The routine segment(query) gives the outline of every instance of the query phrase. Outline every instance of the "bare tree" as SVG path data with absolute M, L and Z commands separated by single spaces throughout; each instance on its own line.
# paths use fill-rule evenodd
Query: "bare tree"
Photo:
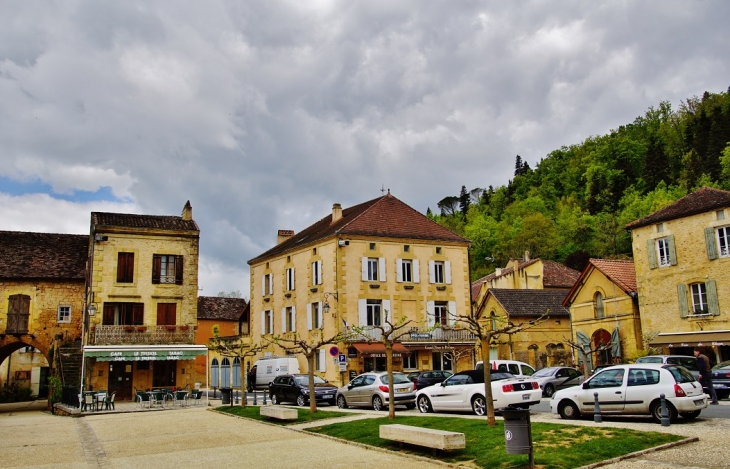
M 413 321 L 404 316 L 395 322 L 391 321 L 389 317 L 389 310 L 383 310 L 383 320 L 380 325 L 366 326 L 353 326 L 351 329 L 352 336 L 360 340 L 364 340 L 369 343 L 376 342 L 382 343 L 385 347 L 386 359 L 386 366 L 389 390 L 389 420 L 395 420 L 395 406 L 394 397 L 392 352 L 394 344 L 402 337 L 410 334 Z
M 583 362 L 583 373 L 586 378 L 590 376 L 590 371 L 587 365 L 588 359 L 587 361 L 588 356 L 594 353 L 602 352 L 606 350 L 610 350 L 613 345 L 610 341 L 606 343 L 600 342 L 596 344 L 592 342 L 582 343 L 563 337 L 562 340 L 573 350 L 577 351 Z
M 309 393 L 310 412 L 313 413 L 317 412 L 314 381 L 315 355 L 321 347 L 330 344 L 335 344 L 347 340 L 348 336 L 348 332 L 339 331 L 334 336 L 325 337 L 322 330 L 312 330 L 308 337 L 302 337 L 296 332 L 288 333 L 283 336 L 277 335 L 270 339 L 271 343 L 275 344 L 290 354 L 301 354 L 305 356 L 307 361 L 308 367 Z
M 253 357 L 261 353 L 265 345 L 259 344 L 246 344 L 241 340 L 242 336 L 219 336 L 219 330 L 217 326 L 214 326 L 213 331 L 214 336 L 209 341 L 208 348 L 220 354 L 221 356 L 233 358 L 238 357 L 243 365 L 246 357 Z M 246 406 L 247 399 L 246 386 L 242 386 L 242 391 L 243 397 L 241 403 L 242 408 Z
M 496 426 L 495 412 L 491 384 L 491 370 L 489 358 L 489 353 L 490 347 L 494 340 L 501 336 L 515 334 L 533 327 L 545 321 L 549 316 L 549 310 L 533 320 L 514 324 L 505 317 L 499 316 L 492 316 L 483 318 L 476 314 L 470 315 L 461 315 L 457 316 L 458 320 L 477 337 L 481 351 L 481 357 L 483 365 L 485 392 L 485 397 L 487 412 L 487 421 L 489 426 Z

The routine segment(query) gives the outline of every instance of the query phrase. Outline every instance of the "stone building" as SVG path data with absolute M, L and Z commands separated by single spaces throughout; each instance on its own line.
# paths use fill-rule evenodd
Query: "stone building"
M 374 325 L 383 324 L 385 315 L 394 320 L 411 319 L 411 333 L 394 346 L 394 368 L 398 370 L 435 369 L 455 370 L 473 367 L 474 337 L 459 326 L 456 317 L 470 312 L 468 250 L 468 241 L 434 222 L 389 194 L 345 209 L 334 203 L 332 213 L 296 234 L 292 231 L 278 231 L 278 245 L 249 261 L 251 268 L 251 331 L 256 343 L 265 342 L 277 336 L 292 338 L 332 337 L 339 331 L 357 326 L 364 331 L 371 331 L 374 342 L 356 340 L 322 348 L 316 353 L 315 370 L 331 382 L 341 384 L 348 381 L 350 376 L 364 371 L 385 369 L 385 348 L 378 340 Z M 280 355 L 284 352 L 272 344 L 267 350 L 269 354 Z M 299 357 L 301 372 L 308 369 L 303 357 Z
M 730 359 L 730 259 L 730 192 L 704 187 L 647 216 L 628 224 L 626 228 L 631 233 L 642 329 L 647 336 L 654 337 L 649 345 L 661 347 L 668 353 L 690 355 L 694 346 L 703 347 L 713 362 Z

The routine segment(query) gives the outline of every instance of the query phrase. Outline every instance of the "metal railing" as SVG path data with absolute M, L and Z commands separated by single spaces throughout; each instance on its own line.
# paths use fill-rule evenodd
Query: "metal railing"
M 477 341 L 477 336 L 467 329 L 462 328 L 440 327 L 435 329 L 414 327 L 410 329 L 409 333 L 399 338 L 398 342 L 454 342 L 471 343 Z M 356 342 L 364 340 L 378 341 L 382 338 L 382 330 L 371 326 L 364 326 L 358 329 L 358 333 L 352 335 L 349 339 L 350 342 Z
M 92 329 L 91 334 L 90 343 L 96 345 L 116 345 L 139 344 L 144 345 L 195 344 L 195 328 L 191 326 L 136 326 L 114 325 L 97 325 Z

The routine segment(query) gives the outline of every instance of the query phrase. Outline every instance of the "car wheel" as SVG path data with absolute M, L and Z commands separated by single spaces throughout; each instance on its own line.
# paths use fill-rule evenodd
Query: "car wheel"
M 277 394 L 276 395 L 275 393 L 270 395 L 270 399 L 273 405 L 277 405 L 280 404 L 280 401 Z
M 407 403 L 409 404 L 405 404 L 405 407 L 410 410 L 416 408 L 416 404 L 414 403 Z
M 421 395 L 420 397 L 419 395 L 417 402 L 417 406 L 420 412 L 422 413 L 426 413 L 433 412 L 433 410 L 430 401 L 427 396 L 423 395 Z
M 373 397 L 372 402 L 372 406 L 375 411 L 379 411 L 383 409 L 383 404 L 382 400 L 380 396 L 377 395 Z
M 547 384 L 544 389 L 544 390 L 543 394 L 547 397 L 552 397 L 555 391 L 554 386 L 551 384 Z
M 581 414 L 576 404 L 571 401 L 565 401 L 561 402 L 558 408 L 558 411 L 562 419 L 575 419 L 579 418 Z
M 480 395 L 476 395 L 472 400 L 472 408 L 474 413 L 478 416 L 484 416 L 487 410 L 486 407 L 486 401 L 484 397 Z
M 661 402 L 662 401 L 658 400 L 651 404 L 651 413 L 653 420 L 657 423 L 661 423 L 662 415 L 661 406 Z M 667 412 L 669 419 L 672 423 L 677 421 L 678 414 L 676 410 L 670 402 L 666 402 Z
M 696 410 L 694 411 L 680 414 L 682 418 L 689 420 L 697 418 L 700 414 L 702 410 Z
M 342 409 L 344 409 L 348 408 L 348 406 L 345 397 L 342 395 L 341 395 L 337 397 L 336 402 L 338 407 Z
M 307 404 L 307 400 L 303 394 L 299 394 L 296 399 L 296 404 L 301 407 L 305 406 Z

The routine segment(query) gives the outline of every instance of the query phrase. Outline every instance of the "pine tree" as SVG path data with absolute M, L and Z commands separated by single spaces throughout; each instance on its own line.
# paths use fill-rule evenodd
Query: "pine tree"
M 462 186 L 459 198 L 460 209 L 463 215 L 466 216 L 469 206 L 470 199 L 470 195 L 465 186 Z
M 523 165 L 521 156 L 519 154 L 516 156 L 515 163 L 515 167 L 514 176 L 518 176 L 522 174 L 523 169 Z

